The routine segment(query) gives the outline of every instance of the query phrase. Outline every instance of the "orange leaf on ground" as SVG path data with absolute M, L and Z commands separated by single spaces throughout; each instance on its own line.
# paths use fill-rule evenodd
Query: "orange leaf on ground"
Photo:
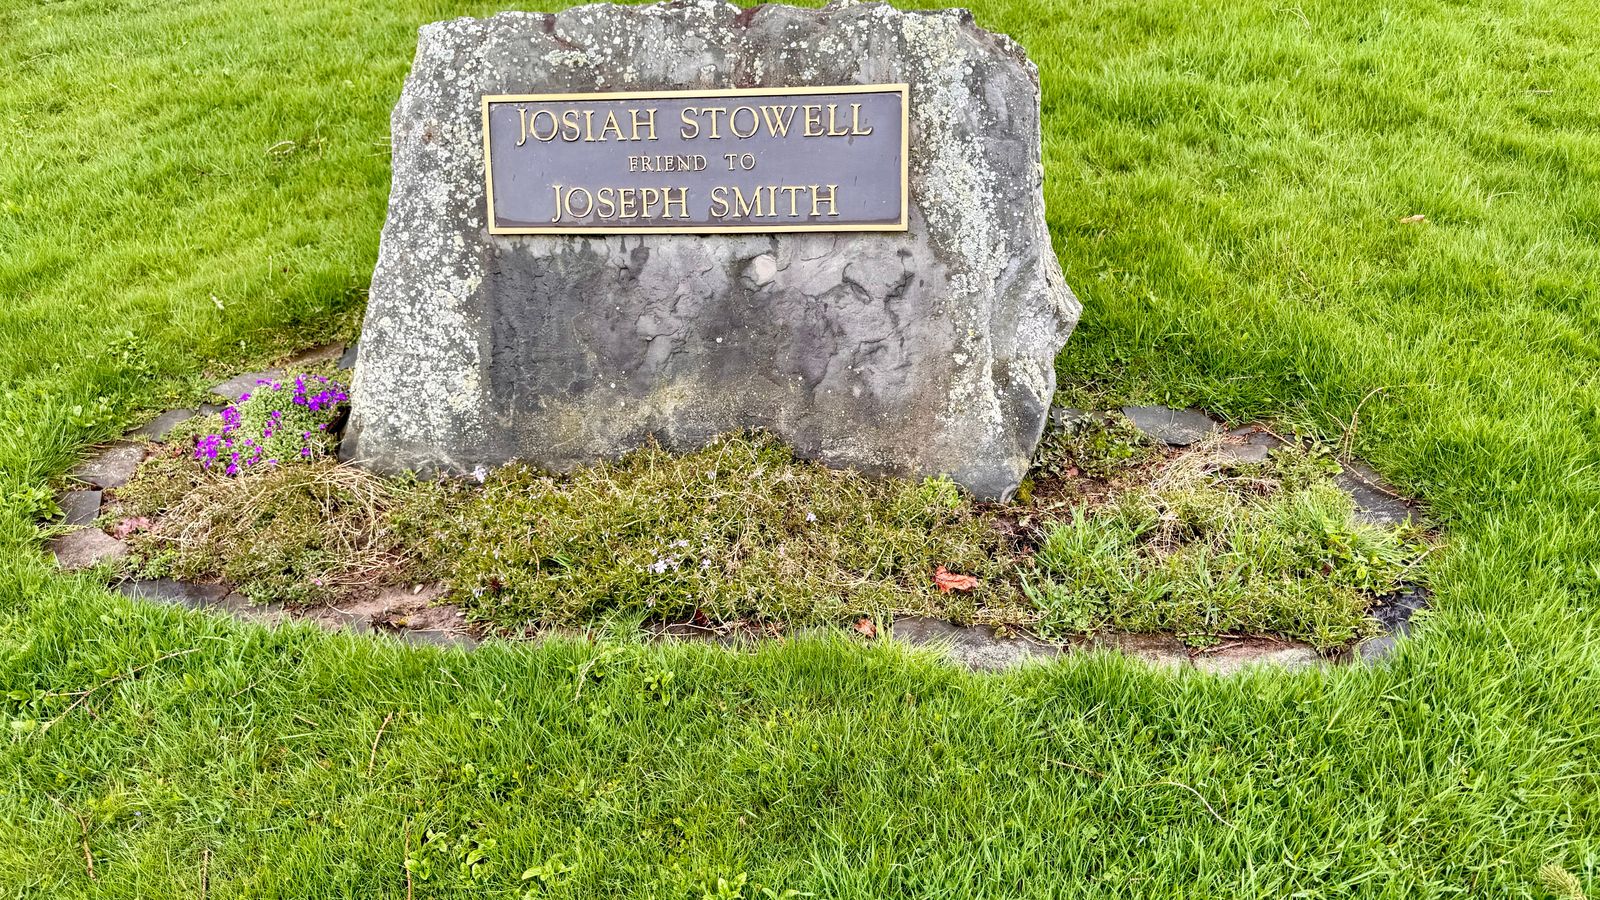
M 936 585 L 942 593 L 948 593 L 952 591 L 970 592 L 978 586 L 979 581 L 975 576 L 952 573 L 947 570 L 945 566 L 940 565 L 933 576 Z
M 855 621 L 853 627 L 857 632 L 870 639 L 876 637 L 877 633 L 877 629 L 875 624 L 870 617 L 862 617 Z

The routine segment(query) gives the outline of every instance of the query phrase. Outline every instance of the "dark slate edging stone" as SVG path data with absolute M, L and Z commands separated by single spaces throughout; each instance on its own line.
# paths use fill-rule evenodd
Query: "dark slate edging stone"
M 1077 650 L 1112 649 L 1160 668 L 1199 670 L 1225 675 L 1260 665 L 1294 671 L 1331 663 L 1376 663 L 1390 658 L 1410 629 L 1413 614 L 1428 607 L 1428 591 L 1416 586 L 1377 603 L 1370 611 L 1386 630 L 1329 660 L 1307 645 L 1258 639 L 1245 648 L 1192 651 L 1174 636 L 1162 634 L 1106 634 L 1083 638 L 1063 646 L 1021 634 L 1000 635 L 992 626 L 966 626 L 924 617 L 901 617 L 889 627 L 887 636 L 910 646 L 938 648 L 953 662 L 975 671 L 998 672 L 1029 661 L 1053 659 Z M 386 636 L 413 646 L 476 648 L 480 642 L 468 633 L 443 629 L 412 629 L 376 624 L 369 615 L 328 608 L 309 615 L 294 615 L 281 604 L 254 605 L 225 585 L 189 583 L 174 579 L 131 580 L 116 585 L 115 590 L 132 598 L 225 614 L 239 620 L 271 625 L 304 620 L 330 630 Z M 1374 470 L 1357 461 L 1344 461 L 1336 483 L 1353 497 L 1361 520 L 1388 527 L 1415 517 L 1417 507 L 1400 497 Z M 1188 446 L 1216 433 L 1223 426 L 1202 411 L 1154 407 L 1127 407 L 1122 410 L 1145 435 L 1174 447 Z M 127 556 L 127 544 L 91 527 L 53 537 L 49 543 L 63 569 L 76 570 Z M 73 477 L 112 489 L 126 482 L 146 454 L 143 446 L 121 441 L 74 470 Z M 1260 425 L 1228 430 L 1217 453 L 1232 463 L 1258 463 L 1286 442 Z M 701 640 L 732 647 L 752 645 L 763 638 L 761 634 L 667 625 L 646 629 L 645 636 L 654 640 Z M 59 500 L 67 524 L 90 524 L 97 518 L 105 495 L 99 489 L 64 491 Z M 195 410 L 171 410 L 130 433 L 158 443 L 177 425 L 197 415 L 216 415 L 222 407 L 205 403 Z M 1054 429 L 1071 431 L 1084 428 L 1106 414 L 1054 406 L 1049 421 Z M 286 367 L 331 359 L 337 345 L 329 345 L 293 359 Z M 283 368 L 240 375 L 218 386 L 283 375 Z M 356 345 L 342 349 L 341 369 L 355 364 Z
M 212 386 L 211 392 L 236 403 L 242 395 L 253 390 L 261 380 L 280 380 L 296 370 L 340 359 L 346 351 L 343 344 L 333 343 L 306 350 L 288 359 L 281 365 L 258 371 L 239 374 Z
M 1351 460 L 1341 460 L 1342 472 L 1335 477 L 1335 483 L 1355 500 L 1358 519 L 1373 525 L 1391 527 L 1417 517 L 1416 512 L 1411 503 L 1404 499 L 1377 473 L 1362 462 Z
M 1269 638 L 1258 638 L 1243 642 L 1243 646 L 1233 647 L 1228 646 L 1199 650 L 1190 655 L 1190 664 L 1195 670 L 1223 676 L 1237 674 L 1252 668 L 1267 667 L 1288 672 L 1304 671 L 1322 666 L 1329 661 L 1313 647 L 1299 642 L 1287 641 L 1276 642 Z
M 93 524 L 98 517 L 103 500 L 103 492 L 99 490 L 82 489 L 64 491 L 58 498 L 58 505 L 63 513 L 62 524 L 70 526 L 87 526 Z
M 221 584 L 203 584 L 167 578 L 145 580 L 135 579 L 119 583 L 114 589 L 128 597 L 155 603 L 179 606 L 190 609 L 203 609 L 214 606 L 231 592 L 229 586 Z
M 101 489 L 115 488 L 127 484 L 146 455 L 146 448 L 141 444 L 129 442 L 116 442 L 89 459 L 82 461 L 68 473 L 68 478 Z
M 114 590 L 131 599 L 224 615 L 236 620 L 271 626 L 300 621 L 331 631 L 345 631 L 360 635 L 386 635 L 409 644 L 472 649 L 480 643 L 469 634 L 441 629 L 396 629 L 375 626 L 370 616 L 363 613 L 349 613 L 330 607 L 311 615 L 294 615 L 282 603 L 254 604 L 226 584 L 189 582 L 170 578 L 128 579 L 115 585 Z
M 480 641 L 468 634 L 437 629 L 402 629 L 383 633 L 403 642 L 416 646 L 428 646 L 472 650 L 478 648 Z
M 1185 447 L 1205 439 L 1220 429 L 1222 425 L 1204 412 L 1194 409 L 1177 409 L 1161 406 L 1131 406 L 1122 408 L 1121 412 L 1129 419 L 1140 432 L 1153 440 L 1170 446 Z
M 226 614 L 238 620 L 273 626 L 291 621 L 293 617 L 282 603 L 255 604 L 238 592 L 229 592 L 213 605 L 207 607 L 210 611 Z
M 1404 635 L 1409 633 L 1412 627 L 1412 619 L 1416 613 L 1429 608 L 1430 592 L 1420 586 L 1412 585 L 1403 591 L 1382 599 L 1371 611 L 1373 615 L 1384 627 L 1387 632 Z
M 232 402 L 238 402 L 243 395 L 254 390 L 261 381 L 273 381 L 283 378 L 286 372 L 282 369 L 274 368 L 255 372 L 239 374 L 212 386 L 211 392 Z
M 1390 633 L 1375 636 L 1362 641 L 1348 652 L 1344 661 L 1348 663 L 1379 664 L 1388 661 L 1397 651 L 1402 636 Z
M 1052 406 L 1049 415 L 1049 425 L 1052 430 L 1072 434 L 1077 433 L 1086 429 L 1098 421 L 1103 421 L 1105 414 L 1090 412 L 1070 407 Z
M 1257 425 L 1251 425 L 1229 431 L 1226 436 L 1228 440 L 1217 451 L 1233 465 L 1266 463 L 1272 451 L 1288 445 L 1276 435 Z
M 934 649 L 954 664 L 975 672 L 1002 672 L 1030 663 L 1051 661 L 1075 652 L 1109 650 L 1167 671 L 1194 671 L 1226 676 L 1261 667 L 1293 672 L 1343 663 L 1374 663 L 1386 660 L 1409 629 L 1410 616 L 1426 607 L 1427 593 L 1419 588 L 1397 596 L 1374 613 L 1392 632 L 1369 639 L 1335 658 L 1326 658 L 1306 644 L 1255 637 L 1213 650 L 1193 650 L 1171 634 L 1109 633 L 1085 637 L 1063 646 L 1020 633 L 1003 634 L 990 625 L 962 625 L 939 619 L 916 616 L 900 617 L 887 628 L 887 638 L 910 647 Z M 384 637 L 409 645 L 475 650 L 482 643 L 471 634 L 444 629 L 409 629 L 375 625 L 370 615 L 326 607 L 310 615 L 295 615 L 280 604 L 254 605 L 224 584 L 206 584 L 165 578 L 121 581 L 114 589 L 132 599 L 227 615 L 237 620 L 273 626 L 301 620 L 329 631 Z M 646 628 L 641 635 L 649 640 L 711 643 L 731 649 L 753 649 L 764 637 L 758 633 L 662 625 Z
M 642 632 L 647 639 L 660 642 L 674 641 L 715 644 L 724 647 L 749 649 L 760 639 L 760 635 L 744 630 L 726 630 L 683 623 L 652 622 L 645 625 Z
M 58 566 L 65 571 L 82 571 L 104 562 L 119 560 L 127 555 L 128 549 L 125 543 L 114 538 L 97 528 L 90 526 L 53 537 L 45 545 L 55 558 Z
M 127 436 L 159 443 L 164 441 L 173 429 L 200 414 L 199 409 L 174 409 L 165 411 L 150 421 L 129 432 Z
M 1342 657 L 1344 662 L 1374 664 L 1386 661 L 1397 652 L 1401 643 L 1410 636 L 1415 627 L 1413 621 L 1415 614 L 1429 609 L 1431 594 L 1425 587 L 1413 585 L 1403 591 L 1382 599 L 1368 611 L 1384 628 L 1383 633 L 1366 639 L 1344 653 Z
M 1059 658 L 1065 651 L 1060 646 L 1019 634 L 1002 636 L 993 627 L 985 625 L 963 626 L 943 620 L 925 617 L 903 617 L 895 620 L 888 630 L 890 637 L 912 647 L 936 647 L 950 660 L 976 671 L 1001 671 L 1031 660 L 1045 660 Z

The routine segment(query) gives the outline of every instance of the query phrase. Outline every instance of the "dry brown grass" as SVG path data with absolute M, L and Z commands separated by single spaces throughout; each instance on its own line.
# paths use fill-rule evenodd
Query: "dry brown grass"
M 208 472 L 191 475 L 185 489 L 163 509 L 148 509 L 149 502 L 170 493 L 139 484 L 132 493 L 147 506 L 132 504 L 134 511 L 157 513 L 150 528 L 132 538 L 143 573 L 230 581 L 254 599 L 308 603 L 342 596 L 401 577 L 409 556 L 390 526 L 391 515 L 422 488 L 386 480 L 363 470 L 326 461 L 281 466 L 237 478 Z

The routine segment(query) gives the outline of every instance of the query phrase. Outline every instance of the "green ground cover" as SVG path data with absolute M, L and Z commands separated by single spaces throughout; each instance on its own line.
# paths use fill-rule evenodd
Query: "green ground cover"
M 964 593 L 938 603 L 932 574 L 941 563 L 983 579 L 987 606 L 1020 608 L 1020 590 L 1005 574 L 1010 554 L 1003 538 L 948 479 L 877 480 L 796 460 L 788 449 L 767 435 L 730 435 L 696 452 L 675 456 L 654 446 L 558 477 L 515 464 L 484 473 L 486 481 L 385 478 L 331 462 L 281 465 L 240 478 L 203 470 L 180 443 L 155 454 L 117 495 L 125 507 L 116 515 L 153 522 L 132 539 L 132 569 L 143 576 L 230 582 L 255 600 L 338 605 L 375 586 L 441 582 L 472 617 L 516 635 L 541 626 L 601 627 L 654 620 L 818 626 L 902 610 L 943 614 L 959 603 L 970 618 L 973 604 Z
M 268 386 L 244 402 L 184 423 L 150 453 L 130 482 L 115 489 L 97 525 L 112 533 L 129 530 L 127 558 L 104 567 L 107 581 L 129 576 L 226 583 L 256 603 L 346 607 L 370 598 L 382 587 L 440 584 L 443 598 L 489 635 L 521 637 L 553 627 L 627 631 L 654 624 L 692 624 L 773 635 L 916 615 L 1022 629 L 1063 641 L 1103 631 L 1170 632 L 1199 648 L 1239 635 L 1276 635 L 1307 642 L 1331 656 L 1379 629 L 1368 611 L 1426 582 L 1424 564 L 1439 542 L 1420 522 L 1380 525 L 1360 520 L 1351 497 L 1333 480 L 1341 468 L 1324 444 L 1285 445 L 1256 463 L 1230 458 L 1217 437 L 1176 452 L 1154 444 L 1119 414 L 1053 434 L 1039 453 L 1026 500 L 978 504 L 947 479 L 869 478 L 798 459 L 773 436 L 761 432 L 728 434 L 693 452 L 673 454 L 651 445 L 612 460 L 553 475 L 517 463 L 461 478 L 384 477 L 316 455 L 333 444 L 320 430 L 339 408 L 314 412 L 296 406 Z M 940 572 L 963 581 L 959 590 L 939 583 Z
M 821 896 L 1559 896 L 1600 883 L 1600 221 L 1600 12 L 1572 2 L 1213 4 L 1004 0 L 974 3 L 981 23 L 1019 38 L 1043 71 L 1051 230 L 1087 313 L 1059 369 L 1101 396 L 1200 405 L 1238 417 L 1277 416 L 1348 446 L 1429 506 L 1452 539 L 1432 565 L 1435 611 L 1388 668 L 1177 679 L 1101 655 L 994 678 L 962 674 L 888 646 L 796 639 L 744 656 L 710 648 L 568 643 L 435 653 L 295 629 L 273 632 L 117 599 L 92 580 L 54 574 L 33 525 L 75 454 L 153 409 L 196 396 L 202 375 L 349 332 L 358 318 L 385 204 L 387 119 L 422 21 L 499 8 L 486 4 L 68 0 L 0 8 L 0 672 L 11 732 L 0 755 L 0 891 L 20 897 L 404 896 L 409 851 L 415 896 L 761 896 L 793 889 Z
M 1177 633 L 1193 646 L 1215 645 L 1229 634 L 1278 634 L 1301 640 L 1325 650 L 1346 646 L 1377 629 L 1366 613 L 1376 599 L 1392 596 L 1419 582 L 1431 546 L 1420 525 L 1381 527 L 1358 520 L 1350 495 L 1336 486 L 1330 474 L 1339 470 L 1328 455 L 1283 447 L 1264 463 L 1217 467 L 1216 456 L 1200 449 L 1143 469 L 1141 478 L 1120 484 L 1100 502 L 1070 506 L 1041 523 L 1038 549 L 1020 569 L 1024 592 L 1040 615 L 1036 626 L 1044 635 L 1061 636 L 1105 630 Z

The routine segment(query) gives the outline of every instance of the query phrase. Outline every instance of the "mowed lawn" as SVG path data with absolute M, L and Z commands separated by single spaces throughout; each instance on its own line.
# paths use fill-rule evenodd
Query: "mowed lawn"
M 1118 398 L 1201 405 L 1235 417 L 1276 416 L 1352 448 L 1429 506 L 1450 537 L 1430 563 L 1436 608 L 1390 666 L 1298 674 L 1175 678 L 1105 655 L 994 677 L 972 676 L 898 649 L 824 637 L 770 645 L 753 654 L 603 641 L 488 647 L 469 655 L 289 629 L 273 632 L 117 598 L 92 579 L 56 575 L 34 523 L 75 457 L 163 404 L 197 398 L 203 379 L 356 329 L 385 211 L 388 120 L 423 22 L 500 6 L 433 2 L 10 0 L 0 7 L 0 685 L 0 895 L 23 897 L 769 897 L 797 891 L 820 897 L 1541 897 L 1600 891 L 1600 9 L 1583 1 L 1196 3 L 1173 0 L 976 0 L 979 23 L 1022 41 L 1042 69 L 1051 231 L 1086 314 L 1061 361 L 1063 378 Z

